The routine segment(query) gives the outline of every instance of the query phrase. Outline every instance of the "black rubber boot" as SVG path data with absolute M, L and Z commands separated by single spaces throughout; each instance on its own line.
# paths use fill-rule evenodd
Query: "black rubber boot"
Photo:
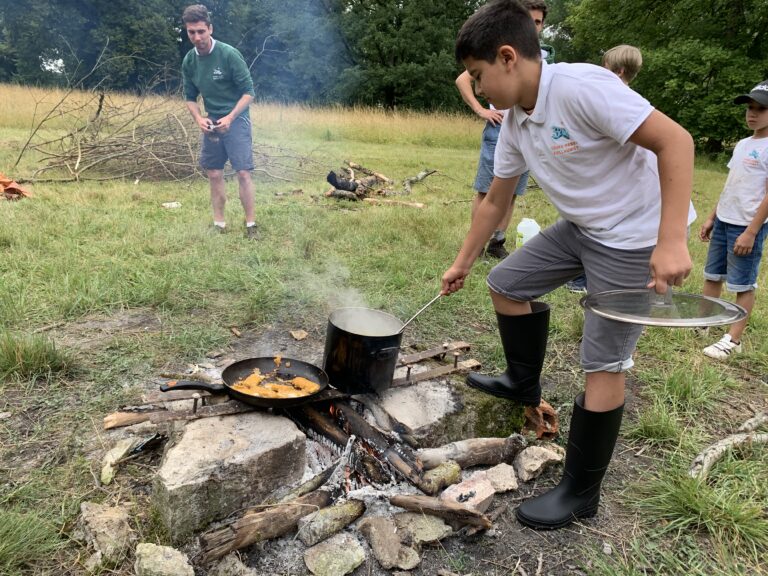
M 499 259 L 504 259 L 509 255 L 508 251 L 504 248 L 505 239 L 499 240 L 491 239 L 488 244 L 486 250 L 486 254 L 492 257 Z
M 563 527 L 577 519 L 593 517 L 597 512 L 600 495 L 600 487 L 613 453 L 623 414 L 623 405 L 607 412 L 592 412 L 583 408 L 584 396 L 582 393 L 575 401 L 568 442 L 563 476 L 558 486 L 542 495 L 525 501 L 517 508 L 516 515 L 521 523 L 534 529 L 555 529 Z
M 470 372 L 465 380 L 469 386 L 498 397 L 514 400 L 524 405 L 539 406 L 541 399 L 541 391 L 540 376 L 543 365 L 548 337 L 548 330 L 550 309 L 548 304 L 540 302 L 531 302 L 532 313 L 513 317 L 497 313 L 499 331 L 508 369 L 502 374 L 495 376 L 485 376 L 475 372 Z

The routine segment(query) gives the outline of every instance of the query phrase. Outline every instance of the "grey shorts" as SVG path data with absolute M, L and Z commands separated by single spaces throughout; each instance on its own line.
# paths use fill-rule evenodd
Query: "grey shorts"
M 532 301 L 552 291 L 582 273 L 586 274 L 589 293 L 595 293 L 609 290 L 645 288 L 650 279 L 649 260 L 654 247 L 631 250 L 621 250 L 605 246 L 587 237 L 573 224 L 564 220 L 560 220 L 538 234 L 491 270 L 487 280 L 489 288 L 494 292 L 516 301 Z M 632 355 L 643 328 L 639 325 L 622 323 L 607 319 L 585 310 L 585 316 L 581 349 L 581 366 L 587 372 L 621 372 L 633 367 Z
M 252 142 L 252 134 L 250 118 L 241 114 L 232 123 L 229 130 L 225 133 L 210 135 L 204 133 L 201 137 L 201 147 L 199 163 L 204 170 L 219 170 L 223 169 L 228 159 L 234 171 L 250 171 L 254 169 Z M 208 116 L 215 121 L 219 119 L 214 116 Z

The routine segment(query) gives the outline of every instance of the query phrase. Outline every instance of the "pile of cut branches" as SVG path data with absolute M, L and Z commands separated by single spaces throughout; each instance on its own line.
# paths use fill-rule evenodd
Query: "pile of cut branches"
M 202 174 L 198 162 L 200 131 L 190 115 L 179 110 L 179 102 L 170 99 L 139 99 L 118 105 L 106 94 L 93 94 L 86 101 L 73 104 L 60 102 L 54 115 L 47 115 L 37 124 L 22 151 L 35 150 L 41 157 L 44 165 L 34 173 L 33 180 L 40 180 L 44 173 L 47 181 L 108 180 L 117 179 L 150 180 L 185 180 Z M 274 179 L 290 181 L 301 176 L 316 176 L 321 170 L 316 162 L 293 151 L 258 143 L 254 148 L 256 171 Z M 39 137 L 45 124 L 62 117 L 73 129 L 62 136 L 47 141 Z

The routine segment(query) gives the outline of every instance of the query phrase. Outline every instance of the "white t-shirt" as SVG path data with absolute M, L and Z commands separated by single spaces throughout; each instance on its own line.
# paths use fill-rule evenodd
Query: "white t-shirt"
M 724 188 L 717 205 L 717 216 L 721 221 L 735 225 L 748 226 L 751 222 L 766 194 L 766 185 L 768 181 L 768 137 L 760 138 L 749 137 L 739 141 L 728 164 L 729 172 Z
M 543 66 L 535 109 L 530 117 L 517 105 L 505 116 L 495 154 L 495 175 L 501 178 L 512 178 L 530 168 L 540 186 L 563 218 L 575 224 L 589 237 L 607 246 L 622 249 L 636 249 L 656 245 L 660 217 L 661 201 L 656 155 L 627 141 L 653 111 L 651 103 L 623 84 L 617 75 L 604 68 L 589 64 L 558 63 Z M 688 225 L 696 218 L 692 203 L 689 209 Z

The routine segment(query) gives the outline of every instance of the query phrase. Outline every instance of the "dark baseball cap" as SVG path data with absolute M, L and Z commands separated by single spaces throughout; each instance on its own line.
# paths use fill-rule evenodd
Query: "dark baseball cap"
M 744 94 L 737 97 L 733 100 L 734 104 L 740 104 L 749 103 L 750 101 L 754 101 L 763 106 L 768 107 L 768 80 L 765 80 L 752 89 L 749 94 Z

